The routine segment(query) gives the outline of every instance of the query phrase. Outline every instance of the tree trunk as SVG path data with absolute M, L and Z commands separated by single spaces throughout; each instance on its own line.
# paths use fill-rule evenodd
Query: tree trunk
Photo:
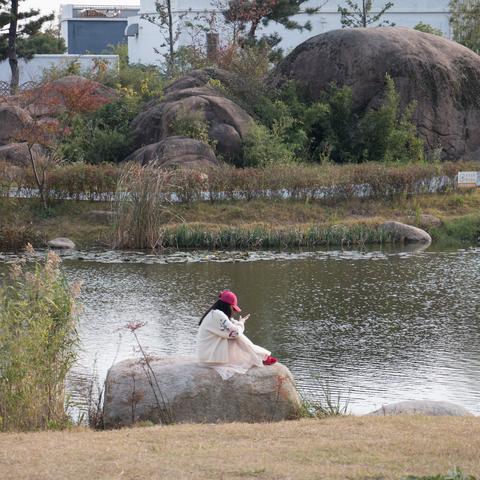
M 17 93 L 19 84 L 19 72 L 17 55 L 16 48 L 17 29 L 18 17 L 18 0 L 11 0 L 11 17 L 8 35 L 8 46 L 7 53 L 11 70 L 10 93 L 11 95 L 15 95 Z
M 255 39 L 257 27 L 258 27 L 260 20 L 261 19 L 254 19 L 256 20 L 252 20 L 251 26 L 248 34 L 248 38 L 251 39 Z
M 174 33 L 173 31 L 174 27 L 173 22 L 173 18 L 171 4 L 171 0 L 167 0 L 168 21 L 169 37 L 169 53 L 170 57 L 169 61 L 170 67 L 170 71 L 172 74 L 175 64 L 174 55 L 175 57 L 174 44 Z
M 363 0 L 362 18 L 362 24 L 365 29 L 367 26 L 367 0 Z

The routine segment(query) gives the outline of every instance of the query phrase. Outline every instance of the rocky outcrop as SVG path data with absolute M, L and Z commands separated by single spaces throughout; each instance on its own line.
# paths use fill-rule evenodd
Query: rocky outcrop
M 22 137 L 22 133 L 32 122 L 32 118 L 27 111 L 17 106 L 6 104 L 2 104 L 0 107 L 0 145 L 5 145 L 15 141 L 24 140 Z
M 402 243 L 415 242 L 430 244 L 432 240 L 430 235 L 425 231 L 419 228 L 394 221 L 390 221 L 384 223 L 381 227 L 384 231 L 388 233 L 393 237 L 394 241 Z
M 75 243 L 71 240 L 67 238 L 63 237 L 59 237 L 51 240 L 47 242 L 48 247 L 52 248 L 53 249 L 66 250 L 71 249 L 75 249 Z
M 23 166 L 30 165 L 30 161 L 31 161 L 27 143 L 14 143 L 6 145 L 0 147 L 0 160 L 4 161 L 16 166 Z M 44 153 L 43 148 L 39 145 L 34 144 L 31 149 L 34 160 L 38 160 Z
M 455 404 L 443 401 L 429 401 L 423 400 L 421 401 L 406 401 L 390 404 L 368 414 L 374 416 L 412 415 L 435 416 L 473 416 L 470 412 L 463 407 Z
M 147 368 L 140 360 L 126 360 L 115 365 L 109 370 L 106 381 L 104 409 L 104 424 L 108 428 L 130 425 L 139 421 L 161 422 L 161 418 L 167 415 L 173 422 L 205 423 L 220 422 L 248 422 L 277 421 L 296 416 L 300 403 L 300 399 L 296 390 L 291 373 L 285 366 L 278 364 L 266 367 L 253 367 L 244 375 L 238 374 L 225 381 L 213 368 L 199 365 L 190 359 L 170 358 L 158 358 L 149 360 L 156 377 L 149 380 L 145 372 Z
M 128 157 L 125 161 L 132 161 L 146 165 L 154 163 L 157 167 L 176 167 L 185 168 L 208 167 L 216 165 L 219 163 L 212 149 L 204 143 L 190 138 L 178 136 L 171 136 L 159 142 L 148 145 L 137 150 Z
M 186 76 L 169 86 L 165 97 L 151 101 L 139 115 L 132 121 L 132 128 L 135 144 L 140 147 L 156 143 L 175 134 L 174 123 L 180 118 L 184 119 L 196 115 L 205 121 L 208 127 L 209 136 L 216 142 L 216 149 L 227 161 L 234 162 L 241 155 L 243 141 L 253 122 L 252 117 L 233 101 L 225 96 L 220 90 L 213 87 L 208 84 L 209 75 L 202 71 L 195 71 Z
M 466 156 L 470 159 L 480 159 L 480 56 L 468 49 L 448 39 L 402 27 L 334 30 L 311 38 L 294 49 L 278 66 L 269 79 L 271 86 L 280 86 L 288 80 L 295 80 L 303 87 L 310 100 L 318 100 L 323 92 L 332 82 L 338 85 L 349 85 L 352 89 L 354 105 L 359 109 L 375 108 L 381 103 L 385 84 L 385 74 L 389 74 L 394 80 L 404 106 L 413 101 L 417 102 L 415 118 L 419 134 L 425 139 L 427 147 L 434 149 L 440 147 L 443 159 L 458 159 Z

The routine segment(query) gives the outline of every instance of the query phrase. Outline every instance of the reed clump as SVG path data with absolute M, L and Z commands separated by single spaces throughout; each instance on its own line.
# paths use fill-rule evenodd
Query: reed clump
M 120 178 L 117 187 L 116 196 L 114 202 L 114 239 L 113 243 L 115 248 L 130 248 L 149 249 L 153 250 L 162 247 L 163 233 L 162 229 L 168 209 L 168 205 L 166 195 L 168 175 L 154 166 L 156 165 L 147 166 L 131 165 Z
M 12 265 L 8 274 L 1 280 L 0 292 L 0 431 L 24 431 L 64 427 L 68 422 L 65 407 L 64 384 L 66 376 L 76 358 L 76 350 L 78 339 L 76 328 L 76 301 L 79 291 L 79 286 L 70 287 L 60 269 L 60 259 L 56 254 L 49 252 L 44 262 L 35 260 L 29 265 L 18 263 Z
M 383 244 L 392 242 L 391 235 L 383 230 L 379 225 L 366 223 L 359 223 L 350 225 L 319 225 L 315 224 L 296 227 L 276 227 L 268 225 L 234 226 L 223 226 L 217 227 L 210 225 L 194 224 L 163 227 L 160 246 L 164 248 L 187 249 L 245 249 L 278 248 L 313 247 L 328 246 L 361 246 L 373 243 Z

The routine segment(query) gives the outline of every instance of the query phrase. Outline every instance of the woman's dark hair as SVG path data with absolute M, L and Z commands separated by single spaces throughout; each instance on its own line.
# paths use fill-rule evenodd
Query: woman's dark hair
M 205 313 L 202 317 L 199 322 L 200 326 L 204 319 L 210 311 L 215 310 L 219 310 L 223 312 L 229 319 L 232 315 L 232 310 L 231 305 L 226 303 L 221 300 L 217 300 Z

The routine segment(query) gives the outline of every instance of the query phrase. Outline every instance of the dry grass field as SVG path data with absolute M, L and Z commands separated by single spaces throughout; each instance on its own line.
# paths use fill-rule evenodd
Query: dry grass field
M 163 479 L 167 480 L 214 479 L 322 480 L 326 479 L 359 480 L 401 479 L 409 475 L 423 476 L 446 473 L 456 466 L 469 475 L 480 476 L 480 418 L 426 417 L 339 417 L 322 420 L 306 420 L 269 424 L 179 425 L 164 427 L 149 427 L 95 432 L 81 429 L 61 432 L 19 433 L 0 434 L 0 478 L 20 480 L 69 479 L 77 480 L 118 479 Z

